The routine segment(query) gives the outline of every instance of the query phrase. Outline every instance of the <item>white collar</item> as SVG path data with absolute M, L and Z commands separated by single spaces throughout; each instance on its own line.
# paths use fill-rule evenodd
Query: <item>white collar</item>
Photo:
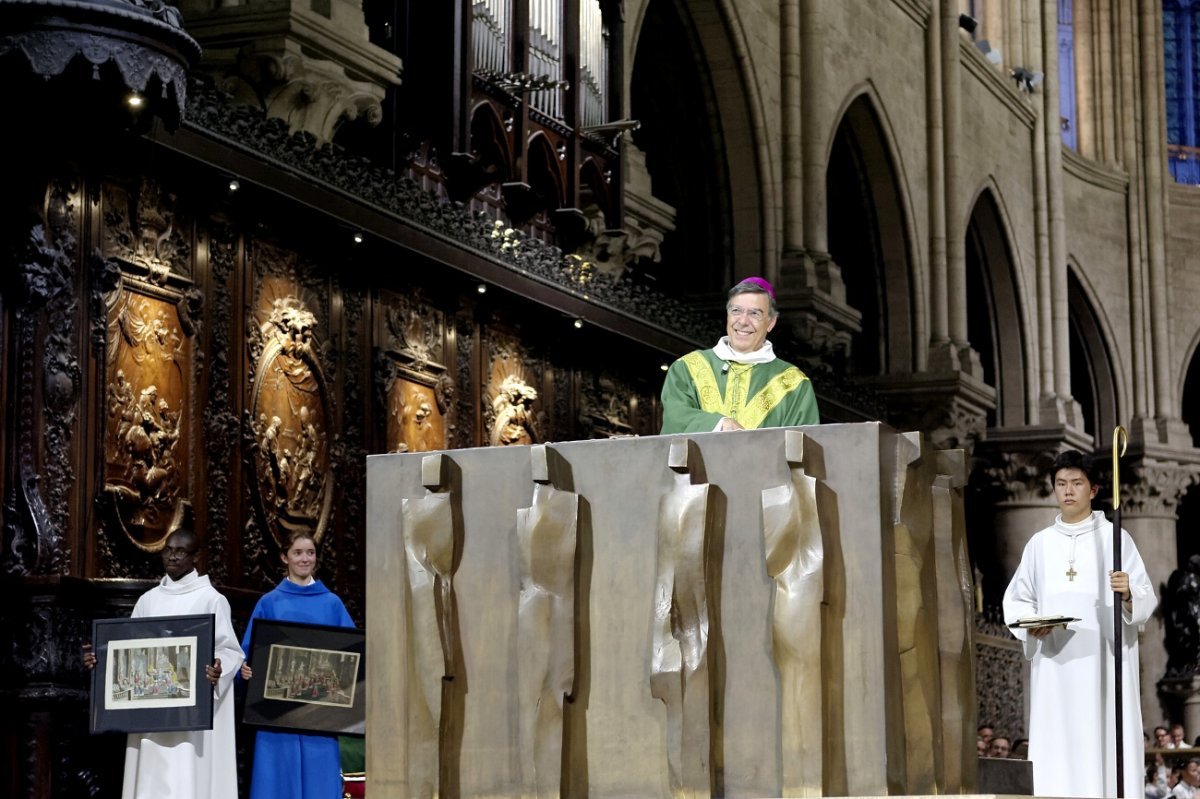
M 210 585 L 209 577 L 199 575 L 197 569 L 193 570 L 178 580 L 172 580 L 167 574 L 161 578 L 160 587 L 169 593 L 183 594 Z
M 1105 519 L 1103 512 L 1095 509 L 1090 515 L 1073 524 L 1063 521 L 1061 513 L 1055 518 L 1054 529 L 1061 534 L 1073 537 L 1098 530 L 1101 524 Z
M 764 341 L 763 345 L 755 351 L 748 353 L 737 352 L 730 346 L 728 336 L 723 336 L 713 349 L 717 357 L 722 360 L 745 364 L 758 364 L 767 363 L 774 360 L 776 356 L 773 351 L 773 347 L 770 341 Z

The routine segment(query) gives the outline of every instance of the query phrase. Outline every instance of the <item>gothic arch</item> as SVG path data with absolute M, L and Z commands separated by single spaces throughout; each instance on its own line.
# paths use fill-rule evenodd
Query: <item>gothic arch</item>
M 1189 345 L 1187 353 L 1184 359 L 1179 381 L 1177 395 L 1180 399 L 1181 418 L 1188 425 L 1194 447 L 1200 448 L 1200 331 L 1198 329 Z
M 531 138 L 528 145 L 526 169 L 529 183 L 538 197 L 544 204 L 544 208 L 550 211 L 563 206 L 565 199 L 565 183 L 560 160 L 546 135 L 539 133 Z
M 1108 440 L 1105 431 L 1111 431 L 1121 417 L 1121 409 L 1128 408 L 1127 386 L 1115 377 L 1124 373 L 1112 343 L 1114 339 L 1109 321 L 1103 314 L 1094 289 L 1087 280 L 1085 271 L 1072 258 L 1068 271 L 1068 305 L 1071 393 L 1083 410 L 1084 429 L 1093 436 L 1094 444 L 1098 449 Z
M 846 288 L 848 304 L 862 313 L 862 331 L 853 338 L 852 357 L 855 373 L 866 376 L 917 371 L 917 354 L 926 335 L 923 322 L 925 293 L 916 267 L 915 236 L 902 167 L 878 100 L 870 86 L 859 87 L 847 100 L 827 146 L 826 164 L 827 228 L 830 254 L 841 269 Z
M 996 408 L 989 413 L 989 426 L 1020 426 L 1028 423 L 1028 409 L 1035 398 L 1031 396 L 1029 370 L 1033 361 L 1029 343 L 1028 318 L 1021 298 L 1027 296 L 1020 283 L 1018 264 L 1007 219 L 997 188 L 989 181 L 979 191 L 968 207 L 965 248 L 967 279 L 968 336 L 973 348 L 979 353 L 985 381 L 996 390 Z
M 736 5 L 730 0 L 647 0 L 634 26 L 629 92 L 631 115 L 643 122 L 632 138 L 645 151 L 655 196 L 677 207 L 677 230 L 664 241 L 661 287 L 679 286 L 701 294 L 725 289 L 737 275 L 774 273 L 778 234 L 763 100 Z M 680 120 L 692 120 L 694 128 L 681 134 Z M 688 177 L 688 171 L 709 173 L 703 178 Z

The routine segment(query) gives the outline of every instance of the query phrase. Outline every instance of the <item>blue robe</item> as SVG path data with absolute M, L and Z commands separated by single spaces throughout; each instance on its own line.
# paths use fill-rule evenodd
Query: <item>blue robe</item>
M 336 799 L 342 795 L 342 786 L 338 740 L 333 736 L 259 730 L 256 735 L 250 799 Z M 260 599 L 255 608 L 243 639 L 243 651 L 250 652 L 254 619 L 293 621 L 331 626 L 354 627 L 354 623 L 340 599 L 319 581 L 307 586 L 296 585 L 285 578 L 278 586 Z

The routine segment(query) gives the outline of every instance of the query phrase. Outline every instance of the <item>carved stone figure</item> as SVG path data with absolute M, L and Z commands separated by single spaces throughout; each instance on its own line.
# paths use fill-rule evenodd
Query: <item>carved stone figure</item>
M 409 628 L 408 638 L 413 655 L 409 663 L 410 675 L 409 717 L 407 721 L 408 785 L 413 797 L 437 796 L 439 784 L 440 728 L 443 682 L 454 678 L 458 633 L 454 605 L 453 571 L 456 565 L 454 516 L 453 504 L 458 498 L 443 490 L 446 455 L 436 454 L 422 458 L 422 482 L 428 493 L 420 499 L 403 499 L 402 514 L 408 588 Z
M 535 483 L 532 506 L 517 510 L 517 533 L 520 556 L 521 589 L 517 623 L 519 733 L 522 783 L 526 797 L 558 797 L 562 780 L 563 720 L 564 700 L 573 693 L 575 677 L 575 559 L 579 496 L 573 492 L 558 489 L 551 483 L 555 454 L 543 445 L 531 447 L 532 477 Z
M 696 475 L 704 473 L 698 452 L 687 439 L 672 440 L 668 465 L 675 474 L 674 485 L 662 498 L 659 505 L 653 633 L 650 676 L 650 694 L 666 705 L 668 767 L 672 792 L 676 795 L 708 796 L 711 792 L 710 757 L 710 711 L 708 653 L 709 615 L 706 579 L 709 498 L 712 487 L 706 483 L 692 484 Z
M 1164 597 L 1164 607 L 1166 627 L 1165 643 L 1168 654 L 1166 677 L 1191 677 L 1200 673 L 1200 555 L 1191 555 L 1183 568 L 1175 570 L 1169 577 Z
M 783 796 L 821 796 L 824 736 L 821 681 L 813 676 L 821 674 L 822 638 L 821 608 L 824 595 L 824 554 L 816 478 L 805 473 L 805 450 L 816 446 L 801 431 L 787 430 L 785 434 L 785 454 L 792 476 L 791 482 L 762 491 L 763 527 L 767 572 L 775 581 L 772 626 L 773 652 L 781 683 Z

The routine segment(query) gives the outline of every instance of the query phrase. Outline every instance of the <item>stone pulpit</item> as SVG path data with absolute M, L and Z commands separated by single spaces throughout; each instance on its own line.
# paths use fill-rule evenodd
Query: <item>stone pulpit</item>
M 367 795 L 416 797 L 679 796 L 865 796 L 972 792 L 976 786 L 971 581 L 962 506 L 966 464 L 961 450 L 935 450 L 924 436 L 867 423 L 372 456 L 368 461 L 367 596 Z

